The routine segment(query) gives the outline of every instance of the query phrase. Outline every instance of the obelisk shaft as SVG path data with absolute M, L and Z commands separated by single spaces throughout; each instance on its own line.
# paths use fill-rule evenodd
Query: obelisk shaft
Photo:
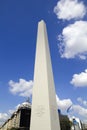
M 46 27 L 46 26 L 43 20 L 38 23 L 37 44 L 36 49 L 35 67 L 34 74 L 34 84 L 33 91 L 32 104 L 31 121 L 30 130 L 60 130 L 59 118 L 57 109 L 56 98 L 55 90 L 54 85 L 53 75 L 51 61 L 49 49 L 48 42 Z

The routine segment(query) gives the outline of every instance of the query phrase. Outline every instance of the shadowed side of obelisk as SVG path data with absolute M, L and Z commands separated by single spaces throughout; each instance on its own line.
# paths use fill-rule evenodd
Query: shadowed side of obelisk
M 60 130 L 59 118 L 57 108 L 56 100 L 56 96 L 55 92 L 53 76 L 52 69 L 51 61 L 50 56 L 48 41 L 47 35 L 46 26 L 43 20 L 38 23 L 37 44 L 36 49 L 35 67 L 34 74 L 34 84 L 33 91 L 32 102 L 32 106 L 31 119 L 30 130 Z

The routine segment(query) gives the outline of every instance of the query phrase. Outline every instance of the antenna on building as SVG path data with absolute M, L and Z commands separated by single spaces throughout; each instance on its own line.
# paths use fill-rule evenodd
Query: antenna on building
M 31 98 L 27 97 L 26 102 L 30 103 L 30 99 Z

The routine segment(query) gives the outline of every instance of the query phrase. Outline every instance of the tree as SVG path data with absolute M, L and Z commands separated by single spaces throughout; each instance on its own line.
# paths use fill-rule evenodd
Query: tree
M 10 130 L 20 130 L 18 128 L 12 127 L 11 129 L 7 129 Z
M 70 130 L 71 128 L 72 122 L 70 122 L 68 117 L 64 115 L 60 115 L 59 118 L 60 116 L 60 124 L 61 130 Z

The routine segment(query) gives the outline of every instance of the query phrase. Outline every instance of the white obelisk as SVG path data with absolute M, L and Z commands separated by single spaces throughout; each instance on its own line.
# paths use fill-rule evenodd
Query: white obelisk
M 31 119 L 30 130 L 60 130 L 59 115 L 58 115 L 56 99 L 56 95 L 54 85 L 53 75 L 51 62 L 49 49 L 48 42 L 46 27 L 45 23 L 42 19 L 38 24 L 37 44 L 36 49 L 35 69 L 34 72 L 34 84 L 33 91 L 32 104 Z

